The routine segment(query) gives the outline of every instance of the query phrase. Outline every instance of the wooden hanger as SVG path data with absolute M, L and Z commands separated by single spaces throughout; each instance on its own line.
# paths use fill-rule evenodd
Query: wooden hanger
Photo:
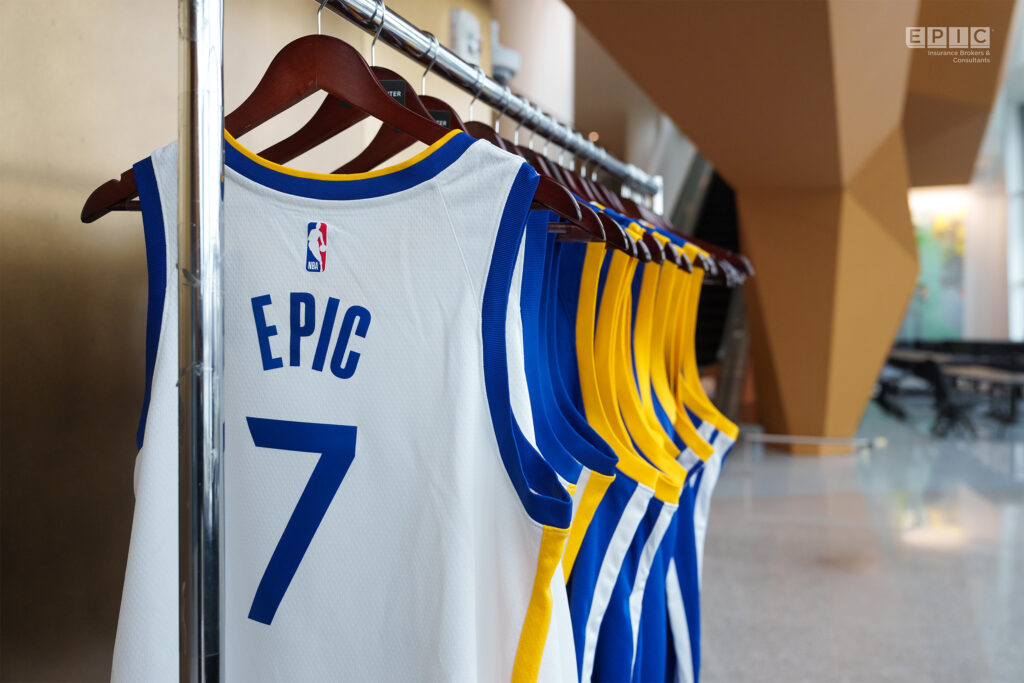
M 340 174 L 362 173 L 373 169 L 414 144 L 416 139 L 399 129 L 384 123 L 380 128 L 367 147 L 351 160 L 337 168 L 333 173 Z M 395 72 L 390 72 L 391 84 L 404 89 L 404 106 L 422 116 L 434 120 L 429 111 L 408 83 Z
M 366 112 L 338 98 L 328 95 L 310 120 L 294 133 L 288 137 L 260 152 L 259 156 L 279 164 L 285 164 L 370 116 Z M 401 77 L 395 72 L 384 67 L 372 66 L 371 70 L 379 81 L 402 81 Z
M 232 136 L 239 137 L 317 91 L 324 90 L 331 96 L 344 100 L 388 124 L 399 128 L 425 144 L 431 144 L 450 132 L 447 129 L 399 104 L 382 87 L 358 51 L 339 39 L 323 35 L 308 35 L 292 41 L 275 56 L 256 88 L 241 105 L 225 117 L 225 127 Z M 111 180 L 94 190 L 86 201 L 81 214 L 83 222 L 92 222 L 112 210 L 124 207 L 138 194 L 133 171 L 122 173 L 120 180 Z M 568 191 L 542 179 L 534 198 L 540 204 L 599 238 L 605 237 L 597 216 L 586 217 Z
M 407 109 L 390 97 L 377 80 L 370 68 L 355 49 L 338 39 L 323 35 L 308 35 L 292 41 L 275 56 L 263 77 L 249 97 L 237 108 L 225 117 L 225 127 L 232 136 L 239 137 L 317 91 L 323 90 L 335 98 L 342 99 L 389 124 L 401 128 L 421 142 L 432 144 L 450 131 Z M 118 180 L 109 181 L 95 190 L 87 200 L 82 212 L 82 222 L 91 222 L 132 199 L 138 193 L 133 172 L 129 170 Z

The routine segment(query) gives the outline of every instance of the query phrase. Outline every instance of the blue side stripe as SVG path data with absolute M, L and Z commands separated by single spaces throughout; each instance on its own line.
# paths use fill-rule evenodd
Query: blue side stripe
M 689 635 L 692 661 L 695 680 L 699 679 L 700 657 L 700 595 L 697 577 L 698 573 L 696 554 L 696 541 L 693 521 L 695 498 L 695 486 L 684 486 L 681 493 L 677 515 L 678 519 L 676 545 L 674 555 Z
M 537 445 L 544 458 L 563 479 L 576 484 L 582 471 L 582 465 L 567 447 L 569 436 L 558 429 L 557 410 L 550 396 L 550 382 L 545 379 L 541 356 L 542 337 L 541 302 L 545 261 L 547 226 L 547 212 L 532 211 L 527 222 L 524 251 L 523 277 L 521 291 L 521 314 L 523 334 L 524 360 Z
M 660 545 L 650 570 L 644 592 L 633 675 L 633 681 L 639 682 L 654 681 L 669 681 L 675 679 L 669 677 L 671 656 L 674 649 L 671 645 L 666 596 L 666 584 L 668 564 L 675 550 L 679 515 L 677 511 L 673 516 Z
M 513 416 L 509 394 L 506 337 L 506 322 L 513 271 L 529 208 L 539 180 L 537 174 L 524 162 L 513 183 L 499 225 L 484 290 L 481 317 L 485 387 L 493 428 L 505 468 L 528 514 L 538 523 L 566 529 L 571 521 L 572 502 L 570 497 L 548 465 L 526 440 Z
M 527 261 L 539 267 L 529 269 L 533 282 L 527 282 L 525 269 L 523 291 L 524 341 L 531 396 L 538 392 L 538 401 L 533 403 L 535 424 L 544 426 L 538 430 L 538 446 L 543 439 L 547 449 L 553 450 L 552 466 L 565 478 L 573 481 L 579 476 L 578 465 L 609 475 L 614 473 L 617 459 L 593 445 L 566 414 L 575 410 L 569 401 L 559 396 L 560 381 L 555 374 L 552 355 L 554 345 L 552 300 L 554 239 L 547 233 L 547 225 L 551 220 L 549 211 L 532 211 L 527 230 L 526 246 L 528 251 Z M 549 452 L 542 444 L 541 451 L 548 458 Z M 580 419 L 588 431 L 590 426 Z M 544 429 L 550 430 L 548 434 L 542 433 Z
M 148 291 L 145 362 L 145 384 L 143 401 L 136 439 L 138 449 L 142 448 L 152 391 L 152 383 L 160 335 L 167 284 L 166 251 L 167 247 L 162 208 L 152 160 L 148 158 L 133 165 L 142 212 L 148 275 Z
M 567 420 L 577 432 L 604 456 L 601 462 L 595 463 L 591 469 L 607 475 L 614 475 L 618 456 L 605 440 L 592 429 L 585 417 L 579 380 L 575 342 L 575 328 L 582 268 L 583 245 L 571 243 L 557 243 L 553 234 L 548 239 L 553 248 L 552 281 L 546 290 L 549 300 L 549 346 L 552 351 L 550 362 L 553 372 L 552 377 L 556 398 Z
M 657 396 L 656 392 L 652 389 L 651 393 L 652 399 L 652 406 L 657 417 L 665 432 L 671 437 L 674 444 L 681 451 L 686 450 L 686 444 L 677 432 L 671 420 L 664 409 Z
M 631 681 L 633 659 L 632 632 L 632 620 L 629 601 L 635 582 L 644 547 L 653 530 L 664 503 L 656 498 L 652 498 L 637 530 L 626 556 L 599 632 L 594 666 L 593 679 L 604 681 Z

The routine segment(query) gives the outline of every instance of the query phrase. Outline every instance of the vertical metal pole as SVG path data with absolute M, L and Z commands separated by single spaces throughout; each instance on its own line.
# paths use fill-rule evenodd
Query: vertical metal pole
M 179 0 L 178 266 L 179 282 L 179 481 L 180 681 L 192 683 L 221 681 L 223 668 L 221 656 L 222 568 L 222 471 L 223 427 L 220 409 L 223 371 L 222 220 L 223 135 L 223 0 Z

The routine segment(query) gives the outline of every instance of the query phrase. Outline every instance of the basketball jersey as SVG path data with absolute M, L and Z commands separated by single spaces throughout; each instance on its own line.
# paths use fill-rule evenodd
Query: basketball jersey
M 376 172 L 344 176 L 297 172 L 260 159 L 229 137 L 225 147 L 224 204 L 224 511 L 223 660 L 227 680 L 565 680 L 573 658 L 560 564 L 571 515 L 571 499 L 550 467 L 533 448 L 512 412 L 512 396 L 525 390 L 508 371 L 506 329 L 513 270 L 538 175 L 518 158 L 455 131 L 403 164 Z M 150 280 L 146 389 L 135 477 L 136 504 L 113 663 L 113 680 L 178 680 L 178 661 L 176 145 L 172 144 L 134 166 L 143 212 Z

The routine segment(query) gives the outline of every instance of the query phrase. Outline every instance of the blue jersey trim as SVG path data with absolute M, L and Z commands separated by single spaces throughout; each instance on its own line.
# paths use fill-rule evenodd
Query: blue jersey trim
M 549 315 L 548 341 L 551 351 L 552 382 L 557 401 L 570 425 L 604 457 L 591 469 L 610 476 L 615 474 L 618 456 L 602 437 L 595 432 L 585 418 L 579 379 L 575 342 L 575 330 L 584 245 L 575 243 L 558 243 L 552 234 L 549 239 L 553 249 L 552 282 L 547 288 Z M 568 254 L 570 258 L 562 259 L 563 254 Z
M 695 485 L 687 485 L 682 488 L 677 514 L 678 518 L 677 533 L 673 554 L 675 561 L 677 574 L 680 584 L 680 592 L 683 597 L 684 609 L 689 635 L 692 663 L 695 680 L 699 680 L 700 660 L 700 590 L 697 577 L 698 571 L 696 553 L 696 541 L 693 520 L 695 500 Z
M 547 234 L 546 229 L 543 234 L 545 245 L 545 266 L 540 316 L 540 362 L 549 409 L 552 409 L 552 424 L 567 449 L 584 467 L 611 477 L 616 471 L 617 457 L 591 428 L 581 416 L 573 416 L 575 410 L 566 393 L 557 368 L 556 340 L 554 331 L 555 315 L 556 272 L 554 263 L 556 236 Z
M 666 592 L 668 564 L 675 551 L 679 515 L 677 511 L 673 516 L 655 556 L 644 589 L 632 680 L 637 682 L 676 680 L 669 677 L 669 672 L 674 670 L 674 647 L 670 646 L 670 627 L 667 609 Z
M 529 393 L 537 446 L 544 458 L 561 477 L 571 483 L 576 484 L 582 471 L 582 464 L 569 449 L 569 436 L 559 425 L 553 399 L 550 395 L 550 384 L 545 382 L 541 347 L 542 342 L 541 300 L 546 250 L 547 222 L 547 212 L 531 211 L 527 222 L 524 249 L 524 260 L 521 293 L 521 313 L 525 371 Z
M 152 383 L 160 335 L 167 284 L 166 252 L 167 248 L 162 208 L 152 160 L 148 158 L 135 164 L 133 168 L 142 211 L 148 275 L 148 291 L 145 362 L 145 384 L 143 400 L 136 441 L 138 450 L 142 448 L 152 389 Z
M 524 162 L 513 183 L 499 224 L 484 291 L 481 315 L 481 326 L 485 388 L 494 432 L 505 469 L 528 515 L 538 523 L 564 529 L 569 527 L 572 510 L 571 498 L 550 467 L 527 441 L 513 415 L 510 401 L 506 341 L 506 324 L 513 272 L 530 205 L 539 180 L 539 175 Z
M 464 133 L 458 133 L 423 158 L 399 170 L 370 177 L 346 178 L 343 174 L 333 178 L 308 177 L 281 172 L 260 163 L 249 157 L 233 144 L 225 141 L 225 165 L 256 183 L 287 194 L 322 200 L 352 200 L 383 196 L 406 190 L 434 177 L 453 163 L 474 143 L 475 139 Z

